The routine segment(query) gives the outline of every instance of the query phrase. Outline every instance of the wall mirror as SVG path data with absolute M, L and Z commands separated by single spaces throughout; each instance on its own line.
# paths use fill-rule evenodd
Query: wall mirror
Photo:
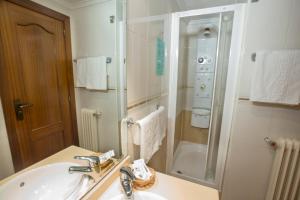
M 92 163 L 82 156 L 98 156 L 109 151 L 114 150 L 113 160 L 97 171 L 93 169 L 90 175 L 96 183 L 124 157 L 121 150 L 121 137 L 120 130 L 121 120 L 126 112 L 124 74 L 124 30 L 125 8 L 123 0 L 36 0 L 32 1 L 2 0 L 0 4 L 1 37 L 0 44 L 0 89 L 1 93 L 0 110 L 0 187 L 16 177 L 20 173 L 39 167 L 47 165 L 51 173 L 51 164 L 61 164 L 53 167 L 63 168 L 62 176 L 67 173 L 70 166 L 75 165 L 72 175 L 77 173 L 77 171 L 88 170 Z M 77 165 L 88 168 L 76 168 Z M 73 156 L 79 156 L 75 160 Z

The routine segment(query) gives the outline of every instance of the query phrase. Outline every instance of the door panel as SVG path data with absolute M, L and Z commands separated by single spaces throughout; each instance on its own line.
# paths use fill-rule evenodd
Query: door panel
M 47 128 L 51 124 L 55 125 L 62 123 L 60 109 L 59 92 L 55 59 L 56 55 L 55 49 L 55 34 L 48 32 L 40 26 L 33 24 L 31 25 L 17 25 L 17 31 L 20 54 L 20 58 L 22 61 L 23 72 L 25 92 L 27 96 L 27 101 L 33 104 L 34 109 L 30 109 L 31 125 L 32 131 L 41 128 Z
M 9 91 L 3 89 L 1 94 L 5 100 L 4 106 L 9 106 L 10 108 L 4 109 L 5 117 L 13 118 L 14 126 L 14 131 L 9 133 L 10 145 L 19 144 L 17 149 L 12 148 L 13 154 L 20 153 L 16 161 L 14 158 L 14 163 L 21 163 L 20 169 L 57 152 L 68 146 L 74 144 L 74 133 L 77 134 L 72 119 L 73 108 L 70 104 L 70 86 L 68 77 L 69 73 L 67 55 L 67 51 L 71 51 L 66 46 L 66 42 L 64 34 L 64 21 L 59 20 L 6 1 L 1 2 L 0 8 L 3 15 L 0 22 L 4 24 L 1 31 L 4 64 L 1 69 L 2 76 L 6 81 Z M 23 114 L 23 120 L 17 118 L 15 113 L 11 112 L 11 107 L 16 100 L 31 106 L 20 109 Z M 9 82 L 7 77 L 12 78 Z

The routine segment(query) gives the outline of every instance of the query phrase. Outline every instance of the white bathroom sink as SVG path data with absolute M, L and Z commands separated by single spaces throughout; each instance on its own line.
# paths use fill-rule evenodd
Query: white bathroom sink
M 167 199 L 161 196 L 151 192 L 146 192 L 141 191 L 137 192 L 134 192 L 133 195 L 133 199 L 136 200 L 167 200 Z M 123 194 L 119 194 L 119 195 L 113 197 L 109 200 L 127 200 L 128 198 Z
M 124 193 L 121 185 L 120 182 L 119 178 L 118 177 L 102 195 L 98 200 L 128 200 L 128 199 Z M 151 187 L 149 190 L 145 191 L 138 191 L 134 190 L 132 199 L 137 200 L 167 200 L 167 199 L 156 192 L 151 190 Z
M 54 199 L 58 200 L 63 199 L 78 199 L 86 192 L 93 181 L 93 179 L 89 176 L 78 173 L 74 173 L 70 174 L 68 170 L 70 166 L 78 166 L 78 164 L 67 162 L 62 162 L 48 165 L 31 170 L 21 174 L 15 178 L 0 186 L 0 199 L 18 200 L 20 199 L 24 200 L 28 199 L 33 200 L 50 200 Z

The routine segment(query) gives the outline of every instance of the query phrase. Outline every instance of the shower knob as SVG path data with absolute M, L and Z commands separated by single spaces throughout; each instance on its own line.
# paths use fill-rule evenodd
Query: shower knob
M 207 85 L 203 84 L 199 87 L 203 90 L 207 87 L 205 86 Z
M 202 64 L 204 62 L 204 58 L 203 57 L 199 57 L 201 58 L 198 58 L 197 62 L 198 60 L 198 63 Z

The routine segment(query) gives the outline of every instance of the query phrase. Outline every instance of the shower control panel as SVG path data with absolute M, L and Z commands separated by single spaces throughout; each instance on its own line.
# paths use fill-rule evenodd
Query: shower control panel
M 214 59 L 212 57 L 208 56 L 199 56 L 197 59 L 196 73 L 213 73 L 214 71 Z
M 212 58 L 208 56 L 201 56 L 197 58 L 197 63 L 202 65 L 207 64 L 212 64 Z

